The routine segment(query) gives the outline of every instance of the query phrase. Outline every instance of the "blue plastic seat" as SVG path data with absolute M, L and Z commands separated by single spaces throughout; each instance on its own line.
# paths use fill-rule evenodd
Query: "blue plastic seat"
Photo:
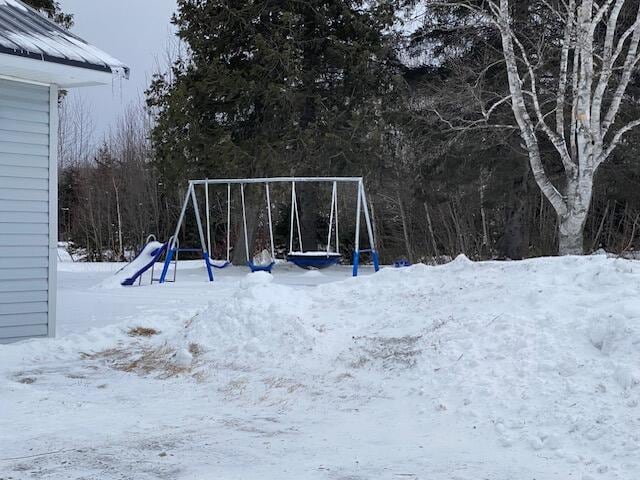
M 408 267 L 412 266 L 411 262 L 407 259 L 405 258 L 401 258 L 403 259 L 399 259 L 394 262 L 394 267 L 397 268 L 401 268 Z
M 318 270 L 329 268 L 339 263 L 342 258 L 342 254 L 334 253 L 319 252 L 315 253 L 288 253 L 287 260 L 302 269 L 311 270 L 317 269 Z
M 259 272 L 266 272 L 271 274 L 273 268 L 276 262 L 272 262 L 269 264 L 262 265 L 256 264 L 252 262 L 247 262 L 247 267 L 248 265 L 252 273 Z
M 223 269 L 228 267 L 232 265 L 233 264 L 229 261 L 223 260 L 217 260 L 209 259 L 209 264 L 214 268 L 219 269 Z

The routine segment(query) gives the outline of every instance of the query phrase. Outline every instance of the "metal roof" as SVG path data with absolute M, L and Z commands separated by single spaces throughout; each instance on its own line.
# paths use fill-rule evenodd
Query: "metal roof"
M 0 53 L 41 60 L 43 61 L 122 75 L 128 79 L 130 69 L 123 63 L 59 26 L 19 0 L 0 0 Z

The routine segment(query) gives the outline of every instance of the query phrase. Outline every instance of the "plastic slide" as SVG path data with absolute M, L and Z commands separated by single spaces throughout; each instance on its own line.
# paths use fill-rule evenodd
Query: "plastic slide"
M 156 241 L 151 241 L 144 247 L 138 256 L 119 272 L 119 275 L 124 279 L 120 282 L 122 286 L 132 286 L 138 279 L 141 276 L 155 264 L 165 252 L 168 247 L 168 243 L 164 244 Z

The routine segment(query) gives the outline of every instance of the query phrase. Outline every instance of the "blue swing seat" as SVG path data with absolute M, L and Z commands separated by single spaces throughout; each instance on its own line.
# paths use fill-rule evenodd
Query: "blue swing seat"
M 223 260 L 217 260 L 209 259 L 209 263 L 213 268 L 220 269 L 224 269 L 232 265 L 233 264 L 229 261 Z
M 397 268 L 403 268 L 412 266 L 411 262 L 407 259 L 405 258 L 401 258 L 403 259 L 399 259 L 394 262 L 394 267 Z
M 289 253 L 287 256 L 287 260 L 300 268 L 308 270 L 317 270 L 329 268 L 339 263 L 342 259 L 342 255 L 338 253 L 316 252 L 301 252 L 299 253 Z
M 250 268 L 252 273 L 259 272 L 266 272 L 270 274 L 272 273 L 272 270 L 275 265 L 275 262 L 271 262 L 270 264 L 260 265 L 249 261 L 246 265 Z

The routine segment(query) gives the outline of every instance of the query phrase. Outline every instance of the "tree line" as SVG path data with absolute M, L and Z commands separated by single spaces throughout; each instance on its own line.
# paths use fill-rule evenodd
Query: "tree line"
M 63 105 L 60 151 L 60 230 L 62 238 L 83 249 L 91 260 L 120 259 L 139 249 L 150 233 L 166 240 L 173 232 L 188 179 L 290 175 L 365 176 L 379 249 L 385 262 L 406 256 L 411 261 L 440 262 L 461 253 L 477 259 L 588 253 L 601 248 L 618 253 L 633 252 L 640 225 L 640 199 L 635 188 L 640 170 L 636 152 L 639 125 L 637 64 L 640 60 L 640 1 L 534 0 L 525 3 L 512 0 L 417 1 L 409 0 L 282 0 L 278 1 L 180 0 L 173 21 L 183 48 L 164 72 L 157 72 L 146 93 L 146 104 L 127 113 L 105 141 L 95 148 L 88 143 L 87 120 L 78 106 Z M 300 189 L 303 242 L 312 251 L 324 245 L 330 192 L 311 186 Z M 254 251 L 264 243 L 265 208 L 262 191 L 248 189 L 249 239 Z M 283 193 L 274 197 L 277 244 L 286 252 L 289 198 Z M 217 251 L 225 251 L 224 195 L 216 192 L 212 227 Z M 235 262 L 245 259 L 236 197 L 232 225 Z M 346 220 L 340 234 L 348 252 L 352 240 L 353 228 Z M 185 242 L 196 242 L 193 221 L 181 234 Z M 355 206 L 345 194 L 340 207 L 348 214 Z

